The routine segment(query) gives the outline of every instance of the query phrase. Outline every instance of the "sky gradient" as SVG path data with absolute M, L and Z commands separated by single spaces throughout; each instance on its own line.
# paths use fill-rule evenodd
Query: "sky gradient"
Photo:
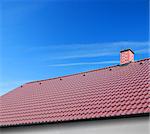
M 0 19 L 0 69 L 1 67 L 0 74 L 1 74 L 0 81 L 0 95 L 2 95 L 22 84 L 31 81 L 44 79 L 71 74 L 104 67 L 119 64 L 119 52 L 124 49 L 131 48 L 135 53 L 135 60 L 138 60 L 149 57 L 149 43 L 148 32 L 149 27 L 148 0 L 86 0 L 75 0 L 42 0 L 33 1 L 25 0 L 1 0 L 0 9 L 1 14 Z

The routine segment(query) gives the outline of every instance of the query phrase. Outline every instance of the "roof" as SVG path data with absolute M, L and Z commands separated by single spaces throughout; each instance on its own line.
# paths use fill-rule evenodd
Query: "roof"
M 114 66 L 82 73 L 51 79 L 27 83 L 0 97 L 0 103 L 1 108 L 0 113 L 0 126 L 11 126 L 28 124 L 43 123 L 48 123 L 68 121 L 90 119 L 99 119 L 109 117 L 114 117 L 126 115 L 130 115 L 141 114 L 150 112 L 149 103 L 149 92 L 150 88 L 149 83 L 149 59 L 146 59 L 130 63 L 123 66 Z

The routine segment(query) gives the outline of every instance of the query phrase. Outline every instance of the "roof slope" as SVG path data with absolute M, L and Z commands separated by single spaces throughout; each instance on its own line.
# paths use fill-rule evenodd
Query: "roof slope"
M 34 82 L 28 83 L 2 96 L 0 103 L 1 107 L 0 116 L 0 126 L 5 126 L 39 123 L 49 122 L 66 121 L 82 119 L 87 119 L 109 117 L 113 116 L 130 115 L 150 112 L 148 99 L 149 99 L 149 63 L 149 59 L 145 59 L 140 61 L 134 62 L 127 65 L 121 66 L 110 67 L 78 74 L 52 79 Z

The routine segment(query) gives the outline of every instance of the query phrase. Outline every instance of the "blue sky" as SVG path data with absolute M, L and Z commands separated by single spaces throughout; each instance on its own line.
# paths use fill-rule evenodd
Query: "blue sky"
M 137 60 L 149 57 L 148 52 L 148 0 L 86 0 L 44 0 L 1 0 L 0 9 L 1 14 L 0 19 L 0 62 L 0 75 L 1 73 L 0 81 L 0 95 L 4 94 L 9 91 L 26 82 L 44 79 L 76 73 L 94 69 L 102 68 L 108 66 L 119 64 L 119 51 L 123 49 L 130 48 L 135 52 L 135 60 Z

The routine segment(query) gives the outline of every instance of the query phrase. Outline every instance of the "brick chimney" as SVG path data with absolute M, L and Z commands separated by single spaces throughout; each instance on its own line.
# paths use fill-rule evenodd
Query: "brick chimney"
M 131 62 L 135 61 L 134 60 L 134 53 L 131 49 L 128 49 L 120 51 L 120 64 L 125 64 Z

